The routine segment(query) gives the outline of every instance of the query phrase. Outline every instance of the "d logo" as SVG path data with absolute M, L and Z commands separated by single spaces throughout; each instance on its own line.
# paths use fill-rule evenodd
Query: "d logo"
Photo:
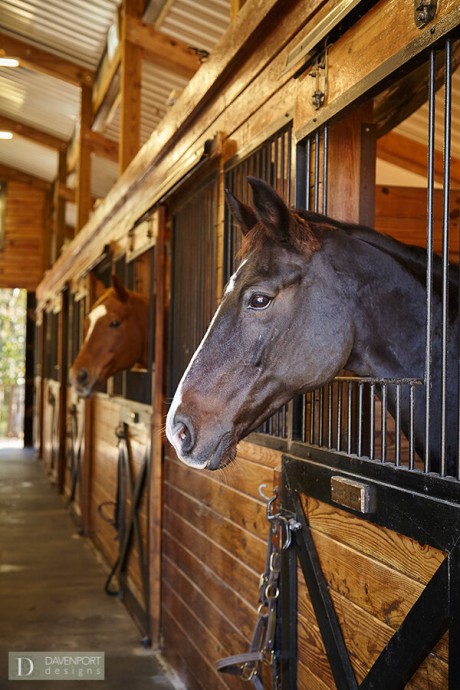
M 33 672 L 34 666 L 33 662 L 30 658 L 26 657 L 17 657 L 17 677 L 23 677 L 30 676 Z

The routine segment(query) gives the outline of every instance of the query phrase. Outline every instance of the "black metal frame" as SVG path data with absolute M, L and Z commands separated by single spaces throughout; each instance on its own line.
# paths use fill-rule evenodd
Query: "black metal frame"
M 449 628 L 449 690 L 460 688 L 460 658 L 458 654 L 458 637 L 460 629 L 460 611 L 458 589 L 460 581 L 460 493 L 456 484 L 450 481 L 451 489 L 456 488 L 456 499 L 446 500 L 445 489 L 446 480 L 420 475 L 420 490 L 414 490 L 414 475 L 404 470 L 399 471 L 403 481 L 395 484 L 394 470 L 376 463 L 361 462 L 357 459 L 350 465 L 349 459 L 326 451 L 310 450 L 310 460 L 283 455 L 282 478 L 282 509 L 293 513 L 303 527 L 293 534 L 293 548 L 285 555 L 282 577 L 283 621 L 289 621 L 289 630 L 284 631 L 282 662 L 283 689 L 296 689 L 296 673 L 297 659 L 296 636 L 297 607 L 296 562 L 298 557 L 311 598 L 336 685 L 341 690 L 368 689 L 383 690 L 404 688 L 408 680 L 445 632 Z M 364 484 L 374 493 L 374 509 L 362 518 L 446 552 L 446 557 L 405 619 L 386 646 L 362 683 L 357 684 L 319 560 L 299 498 L 302 493 L 332 505 L 338 505 L 331 499 L 331 480 L 337 476 Z M 341 509 L 359 516 L 358 512 L 340 504 Z M 429 483 L 429 491 L 424 490 Z
M 169 339 L 170 347 L 168 367 L 168 395 L 172 396 L 193 354 L 205 333 L 217 305 L 217 224 L 219 177 L 215 164 L 211 163 L 213 169 L 203 178 L 198 179 L 192 187 L 182 190 L 180 198 L 172 197 L 169 203 L 172 222 L 172 259 L 171 300 L 169 322 Z
M 120 372 L 113 376 L 113 394 L 121 396 L 128 400 L 148 405 L 152 404 L 152 379 L 154 359 L 154 344 L 155 336 L 154 332 L 155 278 L 155 246 L 147 250 L 149 257 L 150 270 L 149 287 L 150 302 L 148 331 L 149 335 L 148 350 L 148 359 L 149 365 L 147 371 L 131 369 Z M 122 281 L 128 289 L 135 290 L 135 263 L 138 256 L 128 263 L 124 255 L 114 262 L 113 271 Z
M 430 473 L 430 459 L 426 455 L 417 467 L 414 458 L 413 440 L 409 437 L 409 457 L 403 462 L 398 444 L 391 463 L 386 451 L 386 394 L 388 386 L 408 387 L 410 404 L 413 415 L 418 383 L 426 383 L 426 433 L 428 438 L 433 403 L 430 399 L 432 367 L 436 366 L 431 353 L 433 274 L 432 270 L 433 238 L 435 100 L 436 64 L 441 48 L 445 48 L 444 167 L 442 282 L 443 324 L 443 352 L 441 361 L 443 384 L 441 407 L 444 439 L 447 425 L 447 362 L 449 303 L 449 203 L 452 41 L 447 37 L 444 45 L 431 48 L 427 63 L 429 91 L 427 210 L 427 326 L 426 370 L 424 380 L 367 381 L 354 377 L 343 377 L 321 391 L 317 391 L 293 403 L 293 434 L 282 464 L 282 510 L 294 513 L 302 528 L 293 534 L 293 546 L 284 556 L 282 575 L 282 688 L 291 690 L 297 687 L 297 559 L 300 564 L 313 606 L 337 688 L 341 690 L 403 688 L 444 633 L 449 630 L 448 690 L 460 687 L 460 658 L 458 651 L 460 624 L 460 483 L 460 459 L 456 477 L 446 477 L 446 458 L 442 459 L 439 474 Z M 446 557 L 372 667 L 361 684 L 357 683 L 319 559 L 299 497 L 303 494 L 341 508 L 368 521 L 444 551 Z M 297 161 L 297 205 L 327 213 L 327 120 L 320 118 L 322 125 L 299 146 Z M 334 500 L 333 483 L 344 479 L 360 485 L 373 502 L 366 513 Z M 374 452 L 372 435 L 376 416 L 373 404 L 377 392 L 382 400 L 382 442 L 379 454 Z M 371 399 L 367 411 L 370 415 L 371 435 L 363 446 L 363 389 L 369 385 Z M 337 405 L 335 421 L 346 418 L 345 428 L 336 427 L 333 441 L 330 405 L 333 385 L 337 387 L 333 403 Z M 353 421 L 353 414 L 359 418 L 359 429 Z M 396 419 L 397 436 L 401 433 Z

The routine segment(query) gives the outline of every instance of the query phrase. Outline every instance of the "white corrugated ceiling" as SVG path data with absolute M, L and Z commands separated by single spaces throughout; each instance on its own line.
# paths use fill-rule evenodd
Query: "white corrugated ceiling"
M 116 24 L 121 0 L 0 0 L 0 55 L 3 35 L 25 42 L 57 57 L 95 71 L 100 63 L 106 44 L 108 28 Z M 72 138 L 78 120 L 80 107 L 80 88 L 62 80 L 24 67 L 0 68 L 0 117 L 7 118 L 69 142 Z M 230 22 L 230 0 L 149 0 L 143 20 L 158 30 L 179 40 L 205 54 L 212 51 Z M 168 110 L 168 101 L 184 89 L 188 80 L 181 75 L 144 60 L 142 74 L 141 122 L 141 144 L 146 142 Z M 0 165 L 8 166 L 50 182 L 56 178 L 58 157 L 56 150 L 35 143 L 30 139 L 16 135 L 12 141 L 0 141 Z M 93 157 L 92 174 L 92 192 L 95 198 L 105 196 L 117 178 L 118 169 L 116 164 L 106 159 Z M 397 128 L 397 132 L 421 144 L 426 144 L 426 106 Z M 95 129 L 117 142 L 119 134 L 119 104 L 116 98 L 102 121 L 98 121 Z M 460 98 L 453 98 L 453 133 L 460 132 Z M 460 160 L 460 137 L 455 135 L 452 142 L 452 154 Z M 454 94 L 460 94 L 460 75 L 454 75 Z M 68 203 L 68 219 L 71 223 L 71 208 Z M 71 177 L 67 184 L 74 184 Z M 442 140 L 437 146 L 442 149 Z
M 0 0 L 0 56 L 2 34 L 19 40 L 83 67 L 96 71 L 104 52 L 109 28 L 116 23 L 121 0 Z M 80 108 L 80 88 L 59 79 L 23 67 L 15 68 L 0 67 L 0 115 L 70 142 L 78 121 Z M 201 51 L 211 51 L 229 25 L 231 0 L 153 0 L 148 6 L 145 21 L 164 33 L 179 39 Z M 188 80 L 181 75 L 144 60 L 142 75 L 141 128 L 141 144 L 145 143 L 167 111 L 170 98 L 180 94 Z M 11 141 L 0 140 L 0 163 L 50 182 L 56 178 L 58 161 L 57 151 L 35 143 L 30 139 L 16 135 Z M 104 197 L 117 178 L 118 166 L 109 160 L 93 157 L 92 172 L 92 192 L 95 197 Z M 119 107 L 116 99 L 103 124 L 98 123 L 97 130 L 117 142 L 119 133 Z M 69 208 L 68 221 L 72 222 L 72 208 Z M 73 185 L 73 177 L 69 177 L 69 185 Z

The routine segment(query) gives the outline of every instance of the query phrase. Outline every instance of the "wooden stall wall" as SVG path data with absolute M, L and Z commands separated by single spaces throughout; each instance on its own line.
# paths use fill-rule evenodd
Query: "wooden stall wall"
M 42 279 L 48 258 L 47 253 L 46 240 L 50 223 L 50 208 L 49 193 L 46 189 L 38 188 L 21 182 L 9 181 L 6 185 L 6 217 L 4 243 L 0 255 L 0 287 L 11 288 L 16 287 L 34 291 Z

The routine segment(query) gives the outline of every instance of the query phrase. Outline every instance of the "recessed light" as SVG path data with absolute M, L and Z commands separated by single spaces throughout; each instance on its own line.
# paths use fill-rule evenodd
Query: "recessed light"
M 13 138 L 13 133 L 9 131 L 0 131 L 0 140 L 9 140 Z
M 0 57 L 0 67 L 16 67 L 20 65 L 19 61 L 17 58 L 5 57 Z

